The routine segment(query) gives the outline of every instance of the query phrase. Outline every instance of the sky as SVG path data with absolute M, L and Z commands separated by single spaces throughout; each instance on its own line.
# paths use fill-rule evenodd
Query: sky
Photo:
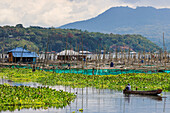
M 138 6 L 151 6 L 157 8 L 170 8 L 170 0 L 0 0 L 0 26 L 9 25 L 14 26 L 17 24 L 23 24 L 24 27 L 34 26 L 49 27 L 58 27 L 65 24 L 73 22 L 78 21 L 89 19 L 95 17 L 108 9 L 112 7 L 126 6 L 130 7 L 135 8 Z

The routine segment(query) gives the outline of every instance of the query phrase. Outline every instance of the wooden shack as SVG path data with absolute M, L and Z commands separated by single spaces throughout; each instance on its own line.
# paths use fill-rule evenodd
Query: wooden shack
M 34 52 L 32 52 L 22 48 L 23 47 L 18 47 L 9 51 L 8 52 L 9 57 L 8 60 L 10 62 L 19 63 L 17 62 L 27 63 L 25 62 L 30 63 L 36 62 L 36 58 L 39 56 Z

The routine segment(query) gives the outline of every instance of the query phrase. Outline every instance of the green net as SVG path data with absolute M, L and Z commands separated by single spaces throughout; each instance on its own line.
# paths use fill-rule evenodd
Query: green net
M 125 69 L 69 69 L 65 68 L 67 69 L 44 69 L 46 71 L 54 72 L 59 73 L 73 73 L 78 74 L 93 75 L 116 75 L 120 74 L 135 73 L 145 73 L 149 74 L 156 73 L 161 73 L 156 70 L 141 70 Z M 11 66 L 11 68 L 25 68 L 30 69 L 33 68 L 29 65 L 30 66 L 21 66 L 17 65 L 19 66 Z M 170 70 L 162 70 L 162 72 L 169 73 L 170 73 Z M 42 69 L 41 69 L 38 67 L 35 69 L 39 69 L 42 70 Z M 7 67 L 9 67 L 8 65 Z

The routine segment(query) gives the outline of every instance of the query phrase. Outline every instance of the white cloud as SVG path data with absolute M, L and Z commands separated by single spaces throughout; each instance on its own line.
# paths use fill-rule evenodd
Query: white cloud
M 21 23 L 25 26 L 36 25 L 48 27 L 51 26 L 55 26 L 55 27 L 71 22 L 87 19 L 94 17 L 103 12 L 111 7 L 118 6 L 128 6 L 132 7 L 141 6 L 152 6 L 160 8 L 167 7 L 165 8 L 170 7 L 170 2 L 166 2 L 169 0 L 0 0 L 0 14 L 1 16 L 0 21 L 0 25 L 15 25 L 19 23 Z

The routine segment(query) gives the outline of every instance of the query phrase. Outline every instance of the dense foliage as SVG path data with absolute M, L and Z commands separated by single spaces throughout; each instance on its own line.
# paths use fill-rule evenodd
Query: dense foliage
M 135 51 L 145 51 L 143 50 L 150 51 L 155 51 L 160 49 L 157 45 L 153 43 L 144 37 L 140 35 L 123 35 L 115 34 L 109 33 L 111 34 L 105 34 L 97 32 L 92 32 L 84 31 L 73 29 L 57 29 L 52 27 L 50 28 L 44 28 L 36 26 L 31 26 L 27 28 L 23 28 L 22 24 L 19 24 L 14 27 L 15 26 L 6 26 L 0 27 L 0 51 L 2 52 L 4 48 L 5 53 L 6 52 L 16 47 L 23 47 L 28 50 L 37 52 L 40 51 L 46 51 L 46 48 L 48 48 L 47 52 L 48 51 L 55 51 L 59 52 L 65 49 L 66 49 L 66 41 L 67 43 L 67 49 L 82 50 L 82 46 L 83 46 L 83 50 L 87 50 L 92 52 L 96 52 L 97 49 L 102 50 L 106 49 L 106 51 L 113 51 L 117 48 L 120 52 L 120 48 L 124 47 L 128 50 L 130 48 Z
M 142 74 L 132 73 L 128 74 L 112 75 L 92 75 L 74 74 L 70 74 L 60 73 L 62 74 L 48 72 L 42 71 L 42 72 L 37 70 L 36 72 L 32 73 L 30 69 L 17 69 L 3 68 L 5 69 L 0 69 L 0 76 L 5 77 L 6 77 L 9 79 L 16 81 L 32 81 L 40 83 L 47 85 L 69 85 L 73 87 L 87 87 L 105 88 L 119 90 L 123 90 L 128 83 L 130 83 L 132 86 L 132 90 L 134 90 L 137 86 L 139 90 L 152 90 L 157 89 L 159 88 L 164 90 L 162 91 L 170 91 L 170 74 L 168 73 L 162 73 L 148 74 L 140 73 Z
M 4 111 L 9 109 L 14 110 L 18 107 L 19 105 L 19 109 L 20 108 L 24 106 L 35 107 L 42 107 L 46 106 L 46 107 L 50 106 L 55 107 L 63 107 L 65 106 L 75 98 L 75 95 L 72 93 L 65 92 L 61 90 L 59 91 L 54 90 L 56 89 L 52 89 L 48 87 L 40 87 L 36 88 L 25 86 L 11 86 L 4 84 L 6 85 L 0 85 L 0 93 L 1 91 L 0 98 L 0 111 L 2 110 Z M 11 107 L 11 106 L 17 106 L 17 107 Z

